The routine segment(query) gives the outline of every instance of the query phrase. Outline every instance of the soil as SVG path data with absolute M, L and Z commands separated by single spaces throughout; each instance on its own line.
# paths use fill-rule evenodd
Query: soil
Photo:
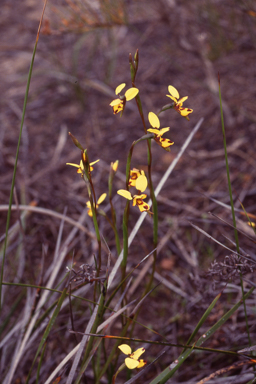
M 198 321 L 216 294 L 225 289 L 223 296 L 200 332 L 209 329 L 241 296 L 237 275 L 230 276 L 222 272 L 207 274 L 212 262 L 224 262 L 226 255 L 233 266 L 233 254 L 193 227 L 191 222 L 228 247 L 235 250 L 235 238 L 231 213 L 224 152 L 219 99 L 218 74 L 220 79 L 229 166 L 234 202 L 237 212 L 237 227 L 246 234 L 239 233 L 240 248 L 255 261 L 255 244 L 246 236 L 255 236 L 242 209 L 242 203 L 248 213 L 255 214 L 256 200 L 256 182 L 255 178 L 256 116 L 255 104 L 256 88 L 256 10 L 254 1 L 237 1 L 199 0 L 194 2 L 171 0 L 111 1 L 93 2 L 92 10 L 76 0 L 48 2 L 35 58 L 16 174 L 14 204 L 27 205 L 31 204 L 78 220 L 88 199 L 86 185 L 73 167 L 67 166 L 67 162 L 79 164 L 82 155 L 67 133 L 71 132 L 88 151 L 89 161 L 101 160 L 94 166 L 93 181 L 97 197 L 107 191 L 110 163 L 119 160 L 119 167 L 114 181 L 113 192 L 118 227 L 122 235 L 122 218 L 125 202 L 115 191 L 125 188 L 125 172 L 127 155 L 132 143 L 144 134 L 142 122 L 134 99 L 127 102 L 123 115 L 114 115 L 109 103 L 115 98 L 114 89 L 122 82 L 131 87 L 129 56 L 139 50 L 139 67 L 135 84 L 139 91 L 146 122 L 149 111 L 157 112 L 171 100 L 167 98 L 169 84 L 178 89 L 181 97 L 188 96 L 183 106 L 194 109 L 189 122 L 172 109 L 160 114 L 161 127 L 170 127 L 170 131 L 164 135 L 175 142 L 168 153 L 152 142 L 152 176 L 155 189 L 166 170 L 199 120 L 203 117 L 203 123 L 165 184 L 158 198 L 160 248 L 157 259 L 155 285 L 163 278 L 162 284 L 151 294 L 149 302 L 139 314 L 138 321 L 165 336 L 170 343 L 186 342 Z M 0 79 L 1 83 L 0 176 L 0 236 L 5 233 L 7 211 L 4 205 L 8 204 L 28 73 L 43 3 L 35 0 L 2 0 L 0 28 L 1 41 Z M 24 222 L 24 247 L 26 255 L 22 282 L 39 283 L 42 260 L 42 246 L 47 247 L 46 267 L 52 262 L 60 226 L 59 218 L 37 212 L 28 214 Z M 219 349 L 242 349 L 247 343 L 243 309 L 240 309 L 225 326 L 217 332 L 207 346 Z M 224 365 L 221 355 L 193 355 L 184 369 L 176 373 L 176 382 L 195 382 Z M 133 267 L 153 249 L 153 220 L 148 216 L 130 249 L 128 267 Z M 71 262 L 74 249 L 76 264 L 92 263 L 92 255 L 97 252 L 97 241 L 80 233 L 69 250 L 62 269 Z M 13 281 L 16 271 L 20 231 L 10 241 L 5 266 L 5 281 Z M 181 350 L 173 347 L 144 377 L 147 383 L 178 356 Z M 131 166 L 147 172 L 147 148 L 144 140 L 135 146 Z M 100 218 L 100 229 L 112 253 L 112 267 L 116 259 L 114 234 L 106 221 Z M 249 323 L 252 328 L 251 339 L 255 338 L 255 308 L 252 302 L 248 308 Z M 150 339 L 155 336 L 138 324 L 134 332 L 135 337 Z M 141 214 L 136 206 L 130 208 L 130 231 Z M 90 233 L 94 233 L 92 220 L 87 216 L 83 224 Z M 72 228 L 71 223 L 65 223 L 62 238 L 66 239 Z M 147 352 L 153 359 L 163 348 L 152 347 Z M 11 226 L 16 223 L 22 212 L 12 211 Z M 21 367 L 15 378 L 21 382 L 27 371 Z M 141 283 L 134 291 L 134 295 L 141 295 L 145 286 Z M 247 279 L 253 280 L 253 271 L 245 267 Z M 107 201 L 101 207 L 110 216 L 110 208 Z M 69 351 L 66 345 L 57 348 L 60 353 Z M 191 368 L 199 365 L 201 369 L 191 375 Z M 233 363 L 231 358 L 226 360 L 224 366 Z M 10 298 L 18 292 L 10 289 Z M 213 274 L 219 282 L 214 284 Z M 102 269 L 106 268 L 106 257 Z

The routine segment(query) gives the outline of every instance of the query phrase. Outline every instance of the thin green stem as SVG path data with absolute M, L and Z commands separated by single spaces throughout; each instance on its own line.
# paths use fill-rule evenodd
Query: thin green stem
M 218 72 L 219 95 L 220 104 L 221 120 L 223 138 L 223 142 L 225 155 L 226 171 L 227 175 L 228 185 L 230 200 L 232 215 L 234 229 L 235 239 L 237 252 L 239 255 L 240 251 L 239 248 L 239 244 L 238 233 L 236 227 L 236 222 L 234 205 L 232 193 L 232 189 L 231 185 L 229 168 L 226 141 L 225 129 L 223 112 L 222 105 L 221 91 L 220 82 L 220 76 Z M 245 299 L 244 302 L 244 310 L 245 316 L 246 326 L 248 337 L 249 345 L 252 345 L 251 340 L 248 321 L 246 306 Z M 244 299 L 244 291 L 243 284 L 242 275 L 240 272 L 240 283 L 243 297 Z
M 8 211 L 6 225 L 6 230 L 3 250 L 3 254 L 1 270 L 0 279 L 0 313 L 2 308 L 2 288 L 4 273 L 5 258 L 6 254 L 8 235 L 9 228 L 11 215 L 11 208 L 13 199 L 13 195 L 15 182 L 17 168 L 19 152 L 23 128 L 25 116 L 27 104 L 30 85 L 35 56 L 40 33 L 41 26 L 47 2 L 47 0 L 45 0 L 40 20 L 35 43 L 31 61 L 28 77 L 24 100 L 22 115 L 20 128 L 15 161 L 13 175 L 10 194 Z
M 83 174 L 87 187 L 89 199 L 92 212 L 92 216 L 98 245 L 97 275 L 98 277 L 101 269 L 101 238 L 98 225 L 96 205 L 97 205 L 96 196 L 91 176 L 90 164 L 88 155 L 87 150 L 84 150 L 84 152 L 82 152 L 82 160 L 84 168 L 84 174 Z
M 129 211 L 129 201 L 127 201 L 123 217 L 123 258 L 121 264 L 122 276 L 122 280 L 126 279 L 125 278 L 126 268 L 128 253 L 128 231 Z M 126 166 L 126 190 L 129 191 L 129 182 L 131 163 L 132 155 L 134 147 L 136 142 L 133 142 L 128 154 Z
M 113 179 L 116 172 L 116 168 L 114 171 L 113 166 L 113 164 L 111 164 L 110 172 L 108 182 L 108 195 L 111 209 L 112 223 L 112 227 L 114 231 L 115 236 L 115 240 L 117 251 L 118 256 L 121 252 L 120 237 L 119 239 L 118 231 L 116 225 L 116 214 L 114 206 L 112 200 L 112 195 Z M 116 162 L 117 164 L 118 167 L 118 162 Z
M 151 139 L 147 139 L 147 148 L 148 170 L 148 175 L 150 195 L 152 201 L 153 215 L 153 240 L 154 248 L 158 247 L 157 246 L 158 242 L 158 210 L 157 201 L 155 196 L 153 184 L 152 179 L 152 160 L 151 143 Z M 143 112 L 142 105 L 139 94 L 135 98 L 139 112 L 143 124 L 143 128 L 146 135 L 147 133 L 147 129 Z M 156 262 L 157 256 L 157 249 L 156 249 L 153 255 L 154 261 L 152 266 L 152 270 L 149 282 L 146 288 L 145 294 L 146 293 L 150 290 L 150 289 L 154 276 Z M 135 83 L 133 81 L 132 85 L 135 87 Z

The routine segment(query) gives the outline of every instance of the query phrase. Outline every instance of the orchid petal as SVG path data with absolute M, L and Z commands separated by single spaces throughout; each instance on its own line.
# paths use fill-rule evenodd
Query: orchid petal
M 147 187 L 148 182 L 146 177 L 145 175 L 141 175 L 137 178 L 135 186 L 137 190 L 142 191 L 140 192 L 144 192 Z
M 134 87 L 129 89 L 125 92 L 125 95 L 127 101 L 128 101 L 132 99 L 137 96 L 137 95 L 139 92 L 140 91 L 136 88 Z
M 179 99 L 179 93 L 176 88 L 170 85 L 169 84 L 168 89 L 169 93 L 174 97 L 178 99 Z
M 127 355 L 129 355 L 133 352 L 132 351 L 130 346 L 126 344 L 123 344 L 117 347 L 121 350 L 121 352 Z
M 132 200 L 132 196 L 130 192 L 126 190 L 122 189 L 120 190 L 118 190 L 117 193 L 121 196 L 129 200 Z
M 120 84 L 120 85 L 116 87 L 115 93 L 116 95 L 120 93 L 126 85 L 127 84 L 124 83 Z
M 99 198 L 97 202 L 98 205 L 100 205 L 105 199 L 107 195 L 106 193 L 103 193 Z
M 149 112 L 148 117 L 148 119 L 150 123 L 153 128 L 158 128 L 160 127 L 160 123 L 159 119 L 155 113 L 151 112 Z
M 128 357 L 128 358 L 125 359 L 125 366 L 126 364 L 127 368 L 132 369 L 134 369 L 138 367 L 139 363 L 140 362 L 136 360 L 132 360 L 134 359 Z

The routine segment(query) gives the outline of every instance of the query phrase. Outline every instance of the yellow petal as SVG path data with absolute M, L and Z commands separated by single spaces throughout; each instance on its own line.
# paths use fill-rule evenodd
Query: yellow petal
M 193 112 L 193 110 L 189 108 L 183 108 L 179 110 L 181 115 L 185 117 L 189 115 L 189 114 Z
M 153 133 L 156 135 L 160 134 L 159 133 L 159 129 L 157 129 L 151 128 L 147 130 L 148 132 Z
M 146 365 L 146 360 L 145 362 L 142 358 L 140 361 L 139 359 L 139 366 L 138 364 L 137 368 L 141 368 Z
M 136 360 L 138 360 L 141 355 L 145 352 L 145 348 L 140 348 L 138 349 L 132 353 L 130 357 Z
M 139 91 L 137 88 L 133 87 L 133 88 L 128 89 L 125 93 L 126 100 L 128 101 L 132 99 L 137 96 L 137 95 Z
M 135 168 L 132 169 L 134 170 L 130 170 L 130 177 L 133 179 L 137 179 L 140 175 L 141 174 L 139 170 Z
M 99 198 L 97 202 L 98 205 L 102 203 L 105 199 L 107 195 L 106 193 L 103 193 Z
M 139 363 L 139 361 L 135 360 L 132 359 L 128 357 L 128 358 L 125 359 L 125 363 L 127 367 L 127 368 L 132 369 L 136 369 L 134 368 L 138 367 Z
M 165 95 L 170 98 L 176 103 L 178 102 L 177 99 L 169 95 Z
M 169 93 L 174 97 L 178 99 L 179 99 L 179 93 L 176 88 L 170 85 L 169 84 L 168 89 Z
M 76 164 L 70 163 L 66 163 L 66 165 L 70 165 L 78 168 L 81 166 Z
M 91 218 L 93 216 L 92 211 L 92 209 L 89 209 L 87 213 Z
M 122 103 L 121 101 L 118 105 L 114 106 L 113 107 L 113 113 L 116 114 L 120 112 L 121 111 L 123 111 L 124 107 L 123 101 Z
M 186 97 L 181 98 L 178 103 L 178 104 L 182 105 L 184 101 L 188 99 L 188 96 L 184 96 Z
M 147 179 L 145 175 L 141 175 L 137 178 L 135 186 L 137 190 L 142 191 L 140 192 L 144 192 L 147 187 L 148 183 Z
M 129 186 L 135 186 L 136 181 L 137 179 L 140 175 L 141 174 L 139 170 L 135 168 L 132 169 L 134 170 L 130 170 L 130 173 Z
M 121 101 L 118 97 L 118 99 L 113 100 L 109 105 L 113 107 L 114 106 L 118 105 L 118 104 L 122 103 L 122 99 Z
M 129 200 L 132 200 L 132 197 L 130 192 L 126 190 L 122 189 L 120 190 L 118 190 L 117 193 L 118 194 Z
M 80 162 L 80 166 L 79 167 L 80 169 L 84 170 L 84 167 L 82 159 Z
M 91 166 L 100 161 L 100 159 L 99 159 L 95 161 L 90 163 L 89 165 Z
M 123 83 L 121 84 L 118 86 L 117 86 L 115 91 L 116 95 L 120 93 L 126 85 L 127 84 Z
M 160 127 L 160 123 L 159 119 L 155 113 L 151 112 L 149 112 L 148 117 L 148 119 L 150 123 L 153 128 L 158 128 Z
M 164 138 L 160 138 L 160 140 L 159 145 L 163 147 L 165 149 L 169 151 L 169 146 L 173 145 L 175 143 L 173 142 L 168 139 Z
M 144 202 L 141 204 L 137 205 L 140 211 L 142 212 L 149 211 L 150 208 L 148 204 Z
M 126 344 L 123 344 L 117 347 L 123 352 L 121 353 L 123 353 L 127 355 L 129 355 L 133 352 L 132 351 L 130 346 Z
M 116 172 L 118 168 L 119 160 L 117 160 L 113 163 L 112 161 L 111 165 L 111 169 L 112 168 L 114 172 Z
M 148 196 L 145 194 L 141 194 L 139 195 L 135 195 L 133 196 L 133 200 L 137 201 L 138 200 L 142 200 L 146 198 Z
M 163 128 L 159 130 L 159 136 L 162 136 L 166 131 L 167 133 L 170 129 L 170 127 L 165 127 L 167 128 Z
M 87 201 L 86 204 L 87 208 L 91 208 L 91 205 L 90 201 Z

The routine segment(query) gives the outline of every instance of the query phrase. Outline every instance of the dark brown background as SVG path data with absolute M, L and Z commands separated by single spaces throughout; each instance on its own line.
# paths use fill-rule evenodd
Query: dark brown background
M 182 336 L 189 335 L 196 319 L 209 302 L 205 302 L 199 286 L 205 287 L 203 276 L 214 259 L 225 256 L 227 252 L 191 227 L 188 221 L 192 221 L 226 245 L 233 247 L 222 235 L 226 235 L 234 241 L 233 230 L 208 214 L 209 210 L 232 222 L 230 212 L 200 193 L 229 204 L 219 106 L 217 74 L 220 74 L 231 179 L 236 207 L 240 209 L 239 198 L 245 205 L 248 212 L 255 213 L 256 195 L 255 173 L 256 119 L 255 105 L 256 11 L 254 1 L 200 1 L 151 0 L 147 1 L 108 1 L 105 10 L 96 7 L 92 9 L 80 7 L 74 2 L 48 2 L 34 65 L 17 172 L 16 187 L 19 204 L 28 204 L 35 200 L 37 205 L 62 213 L 65 206 L 70 217 L 77 219 L 84 207 L 87 196 L 85 185 L 73 168 L 66 166 L 66 162 L 80 163 L 80 153 L 68 136 L 69 130 L 87 148 L 91 161 L 101 158 L 93 174 L 97 196 L 106 191 L 110 162 L 119 159 L 120 165 L 113 192 L 124 187 L 125 160 L 131 143 L 144 133 L 134 100 L 128 103 L 122 118 L 113 114 L 109 104 L 114 97 L 114 88 L 124 81 L 130 86 L 128 55 L 139 49 L 140 62 L 136 85 L 139 89 L 145 115 L 150 111 L 156 112 L 170 100 L 166 98 L 168 84 L 175 86 L 182 96 L 189 96 L 184 106 L 194 109 L 189 122 L 172 110 L 161 114 L 161 127 L 171 126 L 166 136 L 175 142 L 169 154 L 153 143 L 153 179 L 155 186 L 199 119 L 204 116 L 204 122 L 161 192 L 159 199 L 159 239 L 168 234 L 158 259 L 157 272 L 188 294 L 185 301 L 171 292 L 163 285 L 150 303 L 152 312 L 157 316 L 151 325 L 159 331 L 170 322 L 174 341 L 177 328 Z M 43 3 L 31 0 L 18 1 L 2 1 L 0 29 L 1 42 L 0 55 L 1 110 L 0 119 L 0 200 L 2 205 L 8 202 L 27 77 Z M 26 222 L 26 252 L 36 268 L 27 271 L 29 281 L 36 280 L 40 264 L 42 243 L 49 246 L 47 263 L 51 263 L 60 221 L 33 213 Z M 131 265 L 152 250 L 152 221 L 148 217 L 131 249 Z M 85 262 L 95 249 L 90 239 L 82 239 L 76 250 L 76 262 Z M 147 164 L 145 143 L 140 143 L 134 151 L 132 166 L 145 169 Z M 101 229 L 115 258 L 114 237 L 107 223 L 101 221 Z M 241 236 L 241 244 L 250 255 L 255 255 L 255 245 Z M 116 198 L 118 224 L 121 229 L 123 200 Z M 238 214 L 239 226 L 249 234 L 254 235 L 243 216 Z M 215 347 L 222 343 L 232 348 L 232 335 L 227 331 L 221 342 L 217 341 Z M 6 212 L 1 211 L 1 235 L 5 232 Z M 147 325 L 149 319 L 145 311 L 139 320 Z M 183 315 L 177 323 L 169 320 L 178 313 Z M 132 222 L 138 218 L 139 211 L 135 208 L 132 212 Z M 85 223 L 89 230 L 93 230 L 90 218 Z M 68 234 L 72 226 L 66 225 L 63 233 Z M 58 139 L 63 143 L 56 153 Z M 17 214 L 12 214 L 12 224 L 17 218 Z M 199 309 L 193 305 L 199 301 Z M 222 309 L 216 311 L 217 318 Z

